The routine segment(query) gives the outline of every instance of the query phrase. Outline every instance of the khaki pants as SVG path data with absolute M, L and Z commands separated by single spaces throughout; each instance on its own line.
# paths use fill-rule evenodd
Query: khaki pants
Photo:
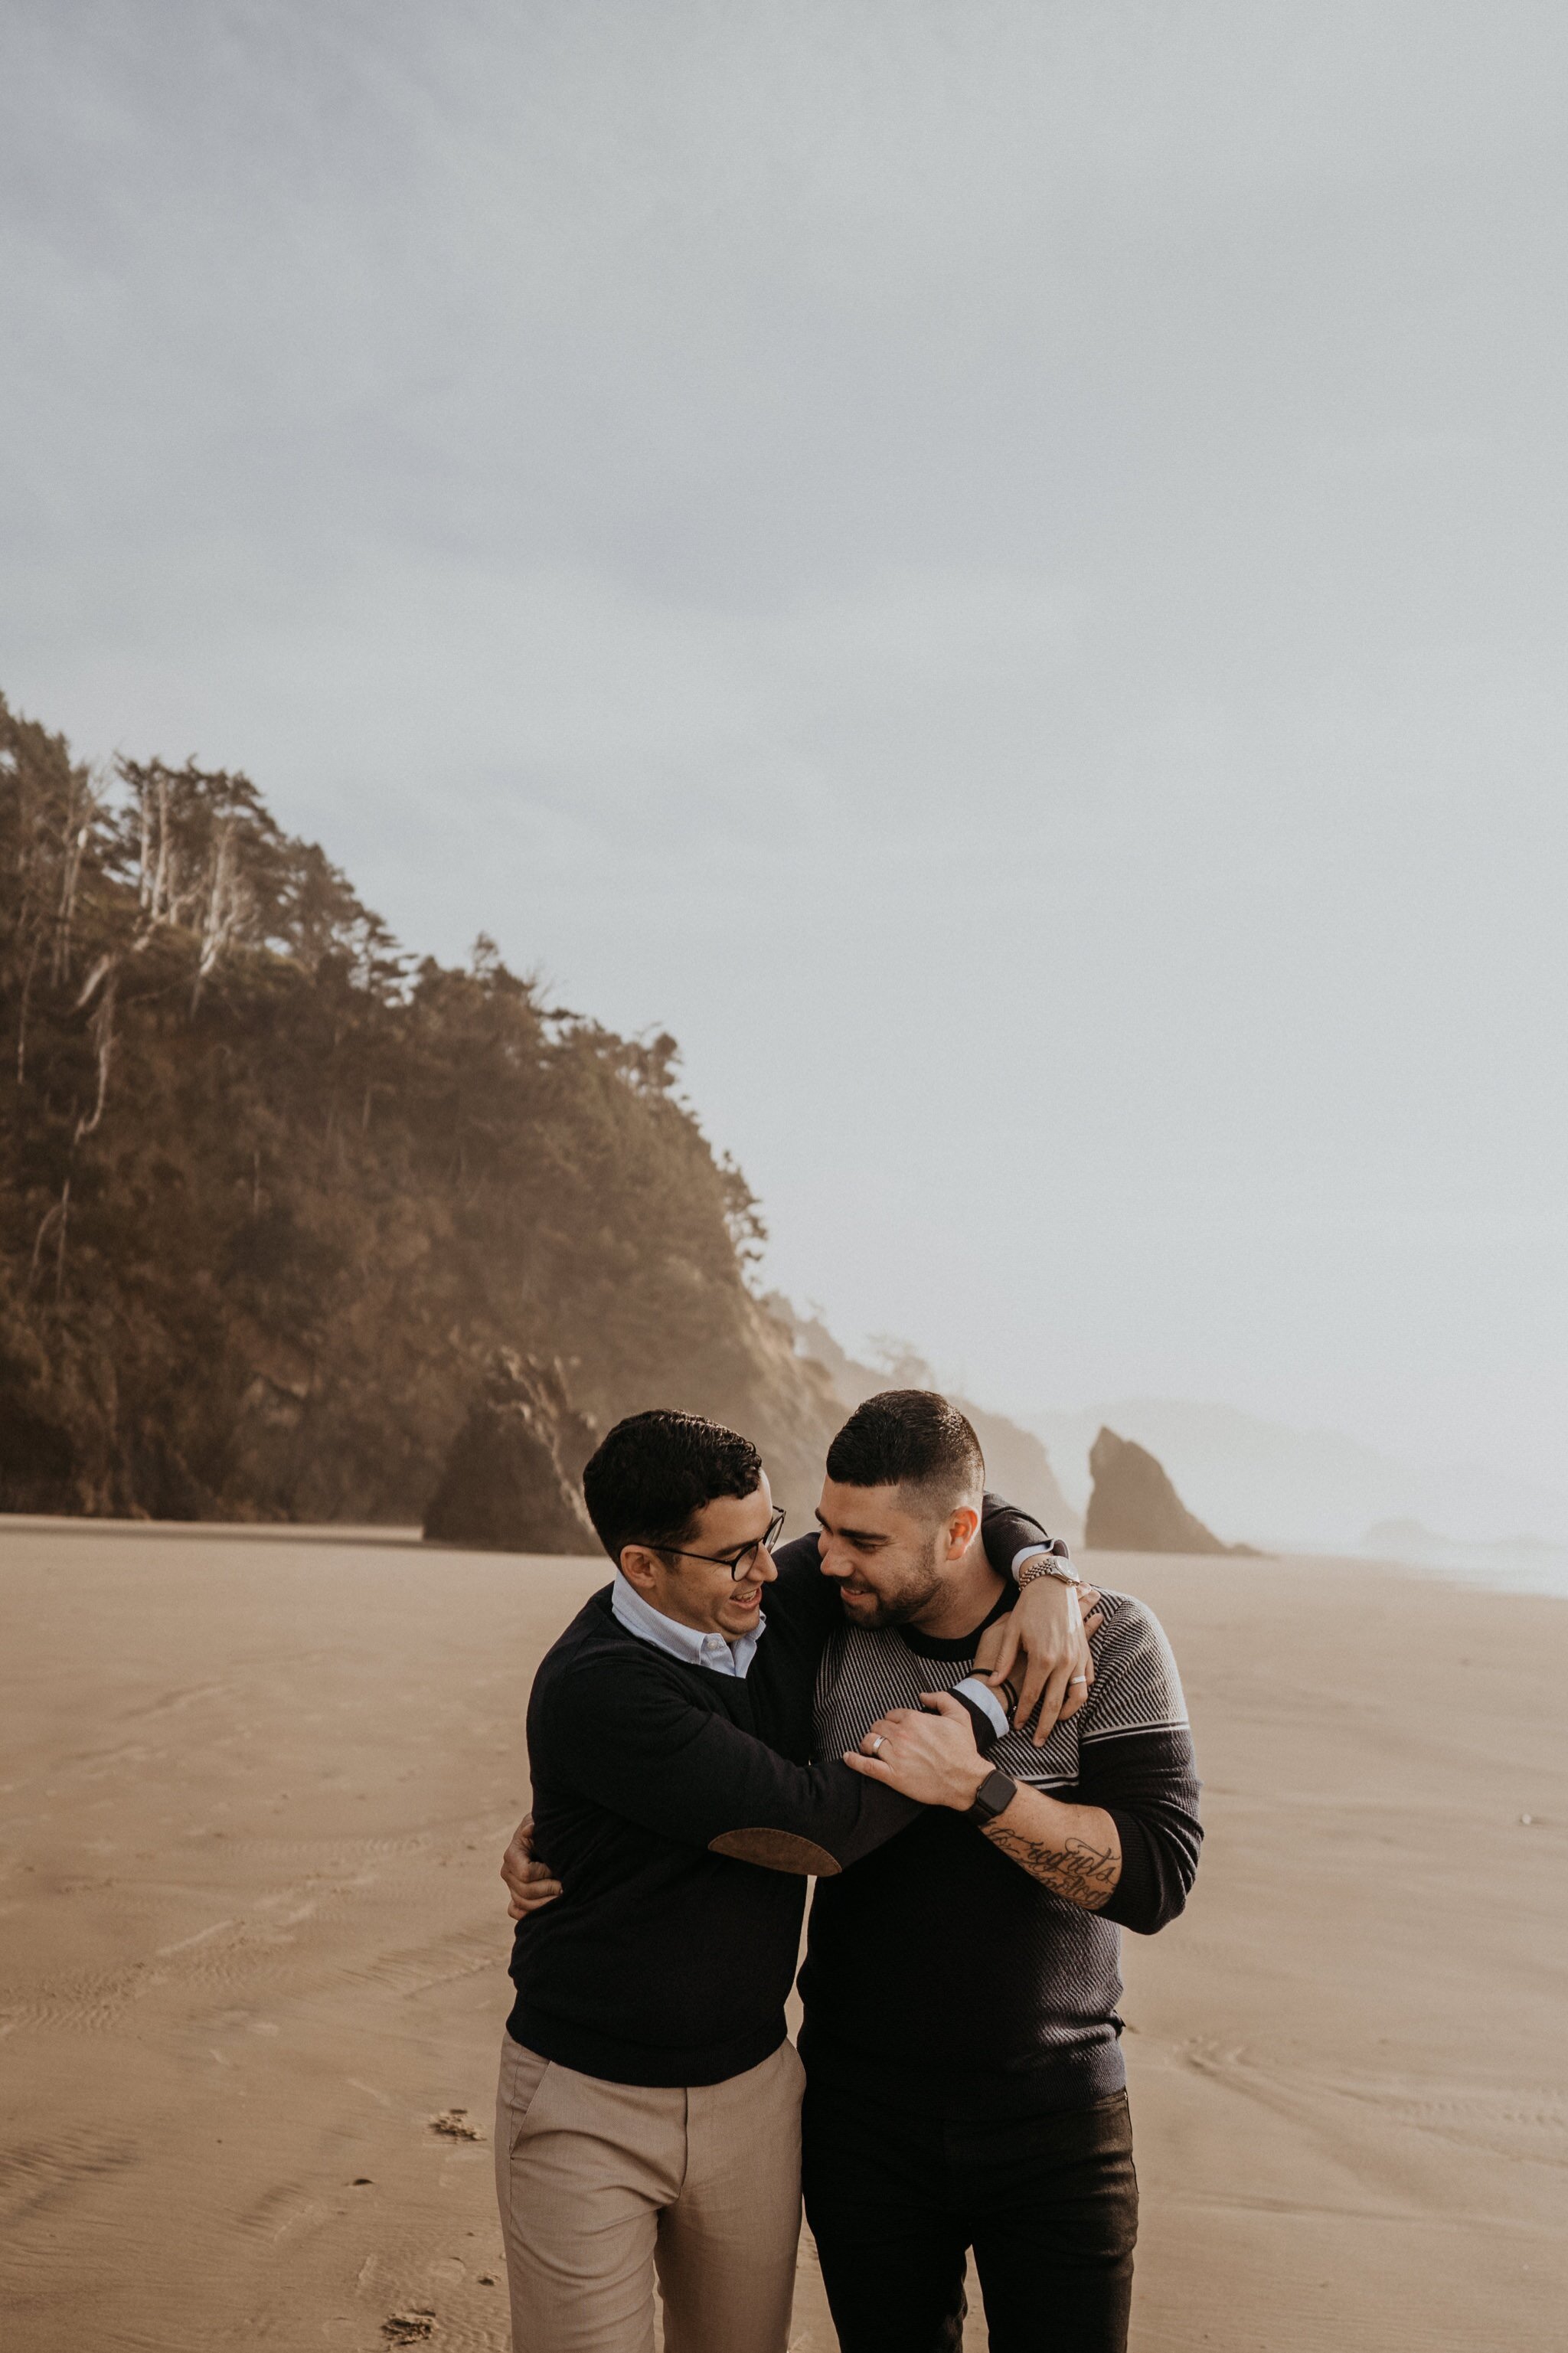
M 789 2042 L 756 2068 L 713 2086 L 664 2089 L 611 2084 L 544 2059 L 503 2037 L 495 2139 L 498 2192 L 507 2253 L 514 2353 L 654 2353 L 654 2274 L 663 2295 L 666 2353 L 786 2353 L 800 2221 L 800 2104 L 805 2071 Z

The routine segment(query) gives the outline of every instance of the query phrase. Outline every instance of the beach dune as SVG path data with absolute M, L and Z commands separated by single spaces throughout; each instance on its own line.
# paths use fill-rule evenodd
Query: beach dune
M 532 1667 L 604 1565 L 438 1552 L 380 1533 L 216 1530 L 13 1521 L 0 1525 L 0 1782 L 4 1782 L 0 2284 L 10 2341 L 32 2353 L 213 2353 L 235 2346 L 374 2353 L 395 2343 L 500 2353 L 508 2342 L 489 2135 L 510 1928 L 496 1865 L 528 1792 L 521 1724 Z M 1134 2342 L 1142 2353 L 1433 2353 L 1446 2348 L 1557 2353 L 1568 2305 L 1563 1952 L 1568 1951 L 1568 1765 L 1561 1731 L 1568 1603 L 1485 1593 L 1356 1566 L 1099 1556 L 1094 1572 L 1150 1599 L 1177 1646 L 1197 1733 L 1210 1841 L 1189 1914 L 1158 1940 L 1128 1942 L 1127 2042 L 1144 2201 Z M 825 2353 L 835 2344 L 807 2244 L 803 2251 L 795 2344 Z

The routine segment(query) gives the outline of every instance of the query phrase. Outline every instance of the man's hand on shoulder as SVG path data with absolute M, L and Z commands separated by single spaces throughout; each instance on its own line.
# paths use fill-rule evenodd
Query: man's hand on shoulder
M 1011 1613 L 985 1630 L 977 1651 L 975 1668 L 1012 1707 L 1014 1727 L 1023 1731 L 1036 1716 L 1032 1740 L 1042 1746 L 1058 1723 L 1067 1721 L 1084 1704 L 1095 1674 L 1089 1640 L 1104 1622 L 1098 1590 L 1042 1575 L 1023 1589 Z
M 563 1893 L 562 1885 L 552 1874 L 548 1865 L 535 1858 L 532 1846 L 533 1819 L 531 1812 L 521 1822 L 507 1847 L 500 1871 L 510 1895 L 509 1915 L 520 1922 L 554 1900 Z
M 976 1748 L 973 1720 L 965 1707 L 949 1693 L 921 1694 L 921 1706 L 927 1713 L 901 1708 L 889 1711 L 871 1726 L 857 1750 L 846 1751 L 843 1763 L 866 1777 L 879 1779 L 918 1803 L 966 1811 L 990 1768 Z

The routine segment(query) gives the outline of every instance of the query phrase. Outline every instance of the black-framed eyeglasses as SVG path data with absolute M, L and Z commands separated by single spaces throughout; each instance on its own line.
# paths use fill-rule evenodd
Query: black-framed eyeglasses
M 733 1582 L 754 1570 L 763 1551 L 772 1553 L 776 1546 L 785 1523 L 786 1514 L 782 1508 L 775 1508 L 764 1536 L 746 1546 L 734 1556 L 701 1555 L 664 1545 L 648 1544 L 648 1549 L 672 1556 L 690 1558 L 728 1568 Z

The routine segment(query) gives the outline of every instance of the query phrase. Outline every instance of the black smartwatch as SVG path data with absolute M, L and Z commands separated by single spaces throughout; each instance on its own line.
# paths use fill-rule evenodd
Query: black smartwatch
M 1005 1811 L 1017 1791 L 1018 1784 L 1000 1770 L 992 1769 L 980 1785 L 971 1806 L 963 1817 L 984 1827 Z

